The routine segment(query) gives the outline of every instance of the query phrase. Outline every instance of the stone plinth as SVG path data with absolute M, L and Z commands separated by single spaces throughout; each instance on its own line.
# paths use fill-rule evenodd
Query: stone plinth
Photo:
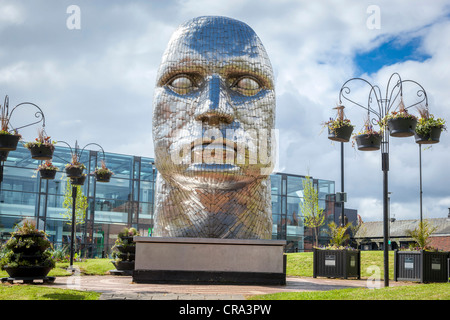
M 286 262 L 284 254 L 284 247 L 287 241 L 277 240 L 250 240 L 228 239 L 147 237 L 135 236 L 134 240 L 136 244 L 135 268 L 133 274 L 133 281 L 137 283 L 177 283 L 240 284 L 286 284 Z

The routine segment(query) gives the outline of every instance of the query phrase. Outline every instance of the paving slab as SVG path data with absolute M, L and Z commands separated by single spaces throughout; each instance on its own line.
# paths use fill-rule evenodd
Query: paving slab
M 133 283 L 131 276 L 118 276 L 114 275 L 94 276 L 85 276 L 76 275 L 67 277 L 57 277 L 53 284 L 47 286 L 71 289 L 94 291 L 102 293 L 100 300 L 245 300 L 247 296 L 284 292 L 319 291 L 341 289 L 345 288 L 373 286 L 374 282 L 369 282 L 365 279 L 356 280 L 350 279 L 337 279 L 321 278 L 299 277 L 287 277 L 286 281 L 286 285 L 208 285 L 178 284 L 151 284 Z M 412 283 L 390 281 L 390 286 L 398 286 Z M 383 286 L 382 279 L 379 284 Z

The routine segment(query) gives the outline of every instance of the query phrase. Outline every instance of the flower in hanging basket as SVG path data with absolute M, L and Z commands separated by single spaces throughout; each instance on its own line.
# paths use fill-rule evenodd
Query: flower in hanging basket
M 374 130 L 372 125 L 371 125 L 366 122 L 364 126 L 364 129 L 353 136 L 354 141 L 353 142 L 353 147 L 355 140 L 357 145 L 358 150 L 365 151 L 372 151 L 380 149 L 381 144 L 382 136 L 381 132 Z
M 0 150 L 3 151 L 12 151 L 16 150 L 18 142 L 22 139 L 21 135 L 17 132 L 19 131 L 15 130 L 11 133 L 8 129 L 6 124 L 6 126 L 3 125 L 3 119 L 2 122 L 0 133 Z
M 401 110 L 392 112 L 384 117 L 379 124 L 382 129 L 388 128 L 391 136 L 396 137 L 406 137 L 414 135 L 414 131 L 417 123 L 417 117 L 414 115 L 408 113 L 406 109 Z
M 52 141 L 50 136 L 46 136 L 44 129 L 38 130 L 38 136 L 34 141 L 25 143 L 24 146 L 30 150 L 33 159 L 42 160 L 49 160 L 52 158 L 55 147 L 56 141 Z
M 67 164 L 66 163 L 65 169 L 66 173 L 69 178 L 77 178 L 81 177 L 83 170 L 86 168 L 85 165 L 79 162 L 78 159 L 77 155 L 73 154 L 75 155 L 72 155 L 72 162 Z
M 354 125 L 352 125 L 350 120 L 345 118 L 343 110 L 345 106 L 339 106 L 335 108 L 339 111 L 336 119 L 330 118 L 331 119 L 323 124 L 328 128 L 328 137 L 330 140 L 342 142 L 348 142 L 350 138 L 353 131 Z
M 439 142 L 441 132 L 446 129 L 446 121 L 441 118 L 436 118 L 431 114 L 429 114 L 428 109 L 423 108 L 419 110 L 421 117 L 418 121 L 417 125 L 415 129 L 415 138 L 417 143 L 422 144 L 431 144 Z
M 41 178 L 46 179 L 54 179 L 55 176 L 57 171 L 60 169 L 51 163 L 52 162 L 48 160 L 38 166 L 37 170 L 39 171 Z
M 99 168 L 97 167 L 95 171 L 93 173 L 95 176 L 97 181 L 100 182 L 109 182 L 109 181 L 111 177 L 114 173 L 109 169 L 106 166 L 105 162 L 102 159 L 101 163 L 101 167 Z

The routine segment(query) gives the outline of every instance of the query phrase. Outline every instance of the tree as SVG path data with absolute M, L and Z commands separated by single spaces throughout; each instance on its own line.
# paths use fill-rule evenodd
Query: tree
M 344 245 L 346 241 L 350 239 L 350 235 L 347 232 L 348 229 L 351 228 L 352 223 L 348 223 L 344 226 L 339 226 L 334 222 L 332 222 L 328 224 L 329 229 L 328 233 L 331 237 L 330 241 L 330 245 L 339 247 Z
M 69 178 L 67 178 L 66 187 L 64 196 L 63 207 L 66 211 L 60 214 L 67 220 L 68 224 L 72 225 L 72 208 L 73 204 L 72 191 L 72 187 L 76 187 L 77 191 L 75 216 L 75 220 L 76 225 L 85 223 L 86 212 L 88 207 L 88 203 L 87 198 L 83 193 L 81 186 L 72 186 Z
M 300 204 L 300 209 L 303 215 L 305 227 L 306 226 L 313 229 L 314 233 L 315 242 L 315 246 L 318 246 L 318 231 L 319 227 L 325 223 L 325 217 L 323 213 L 323 209 L 319 205 L 318 190 L 314 187 L 313 182 L 309 176 L 306 176 L 302 182 L 303 188 L 303 200 Z
M 430 224 L 430 222 L 426 220 L 421 220 L 423 221 L 419 221 L 419 225 L 413 230 L 406 230 L 406 234 L 412 238 L 415 241 L 419 248 L 423 250 L 427 248 L 429 244 L 430 240 L 429 238 L 433 232 L 437 231 L 437 227 Z

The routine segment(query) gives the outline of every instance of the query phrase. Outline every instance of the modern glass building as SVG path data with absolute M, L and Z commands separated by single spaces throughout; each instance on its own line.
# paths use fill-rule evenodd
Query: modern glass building
M 85 257 L 105 256 L 109 254 L 118 234 L 125 227 L 134 227 L 144 236 L 150 236 L 153 225 L 153 208 L 156 171 L 153 158 L 108 153 L 92 150 L 84 150 L 80 161 L 86 165 L 88 173 L 92 173 L 103 158 L 114 174 L 109 183 L 96 182 L 93 175 L 89 174 L 82 189 L 83 193 L 87 198 L 88 206 L 84 223 L 77 224 L 76 237 L 76 250 Z M 66 217 L 71 215 L 71 208 L 64 209 L 64 201 L 71 197 L 72 188 L 64 174 L 64 167 L 71 159 L 70 148 L 57 146 L 52 161 L 60 169 L 54 180 L 45 180 L 40 178 L 36 170 L 41 161 L 32 159 L 28 149 L 18 145 L 17 150 L 9 152 L 8 158 L 4 163 L 4 172 L 0 192 L 0 241 L 7 241 L 15 225 L 27 218 L 36 221 L 38 228 L 45 231 L 55 247 L 70 245 L 71 221 Z M 303 201 L 303 176 L 277 173 L 271 175 L 273 223 L 272 238 L 287 240 L 286 252 L 304 251 L 312 248 L 312 232 L 304 226 L 299 204 Z M 335 205 L 334 199 L 335 185 L 333 181 L 317 179 L 313 179 L 315 187 L 319 190 L 320 207 L 324 208 L 327 220 L 333 221 Z M 327 237 L 324 226 L 321 230 L 320 242 L 327 243 Z

